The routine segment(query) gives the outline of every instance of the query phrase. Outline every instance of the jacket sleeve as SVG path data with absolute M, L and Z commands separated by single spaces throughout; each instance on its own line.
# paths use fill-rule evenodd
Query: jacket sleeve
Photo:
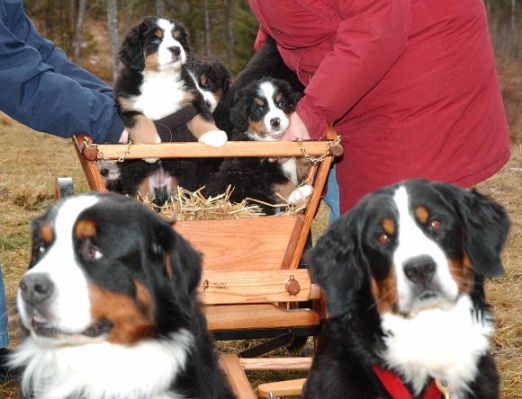
M 313 138 L 320 138 L 324 133 L 328 125 L 334 123 L 350 110 L 386 73 L 406 49 L 410 20 L 410 0 L 339 0 L 339 9 L 343 21 L 339 24 L 333 48 L 324 58 L 305 89 L 305 94 L 298 105 L 297 112 L 310 132 L 316 133 Z
M 78 132 L 88 132 L 96 142 L 117 142 L 124 127 L 118 114 L 110 86 L 76 65 L 68 62 L 64 52 L 42 37 L 37 33 L 32 23 L 23 11 L 19 2 L 10 2 L 7 18 L 0 22 L 0 93 L 0 109 L 15 119 L 34 129 L 63 137 L 69 137 Z

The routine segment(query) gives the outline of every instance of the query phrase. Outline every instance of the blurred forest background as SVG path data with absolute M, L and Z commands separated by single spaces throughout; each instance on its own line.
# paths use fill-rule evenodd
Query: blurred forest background
M 35 21 L 40 32 L 65 50 L 70 57 L 106 80 L 111 81 L 114 67 L 113 56 L 127 30 L 144 16 L 151 15 L 167 16 L 182 21 L 188 29 L 192 48 L 200 58 L 219 60 L 229 67 L 234 74 L 240 71 L 252 54 L 252 47 L 257 29 L 257 23 L 250 11 L 246 0 L 48 0 L 25 0 L 25 6 L 28 13 Z M 522 0 L 484 0 L 489 14 L 490 24 L 497 57 L 522 60 Z

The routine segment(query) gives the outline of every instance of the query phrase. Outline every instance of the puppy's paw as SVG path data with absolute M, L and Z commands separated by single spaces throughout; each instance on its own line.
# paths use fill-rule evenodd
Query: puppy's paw
M 228 139 L 226 132 L 225 132 L 221 130 L 217 130 L 213 131 L 210 131 L 206 133 L 199 137 L 199 142 L 200 142 L 213 147 L 220 147 L 224 145 L 227 141 Z
M 152 164 L 156 163 L 159 159 L 160 158 L 146 158 L 142 160 L 146 162 L 147 163 Z
M 313 191 L 313 186 L 309 185 L 304 185 L 300 187 L 298 187 L 289 195 L 288 200 L 289 203 L 294 205 L 298 205 L 304 203 L 312 193 Z

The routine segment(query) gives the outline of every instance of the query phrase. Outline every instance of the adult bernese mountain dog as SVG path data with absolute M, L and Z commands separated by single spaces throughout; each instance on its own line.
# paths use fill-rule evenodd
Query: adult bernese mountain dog
M 227 134 L 216 127 L 212 114 L 193 74 L 188 68 L 194 61 L 188 43 L 188 36 L 184 27 L 179 21 L 156 17 L 146 17 L 140 23 L 129 30 L 120 49 L 119 57 L 122 66 L 115 82 L 114 91 L 120 114 L 132 141 L 143 143 L 153 143 L 177 141 L 198 141 L 216 147 L 222 146 L 227 140 Z M 125 161 L 120 166 L 119 185 L 123 193 L 148 195 L 160 206 L 170 197 L 178 184 L 191 191 L 202 185 L 198 178 L 204 174 L 198 172 L 199 162 L 186 160 L 167 160 L 147 162 L 141 160 Z
M 12 355 L 11 365 L 21 369 L 21 386 L 24 397 L 43 399 L 116 399 L 233 398 L 217 363 L 217 358 L 197 297 L 197 289 L 201 273 L 201 257 L 168 223 L 137 201 L 112 193 L 98 194 L 90 193 L 67 198 L 57 203 L 32 223 L 32 252 L 29 269 L 20 282 L 17 300 L 22 327 L 28 334 Z
M 501 206 L 476 191 L 468 191 L 448 184 L 423 180 L 411 180 L 381 189 L 363 198 L 354 209 L 334 223 L 320 239 L 311 254 L 311 274 L 326 293 L 329 318 L 325 321 L 320 337 L 316 355 L 304 389 L 304 398 L 391 398 L 395 399 L 416 398 L 498 398 L 499 378 L 489 347 L 489 340 L 494 332 L 494 322 L 484 294 L 484 279 L 503 274 L 500 255 L 509 227 L 508 217 Z
M 309 162 L 303 158 L 290 158 L 282 160 L 270 160 L 266 158 L 228 158 L 223 161 L 218 172 L 208 181 L 207 192 L 211 195 L 216 195 L 224 192 L 229 184 L 234 189 L 230 197 L 231 202 L 239 202 L 248 198 L 272 204 L 282 203 L 285 199 L 292 204 L 298 204 L 306 200 L 313 190 L 312 186 L 307 184 L 301 185 L 309 169 Z M 236 93 L 235 102 L 230 111 L 230 118 L 233 126 L 231 140 L 240 141 L 279 141 L 288 128 L 290 114 L 294 112 L 300 94 L 294 90 L 288 82 L 278 79 L 262 78 L 248 84 Z M 265 213 L 272 214 L 277 210 L 273 207 L 261 204 Z

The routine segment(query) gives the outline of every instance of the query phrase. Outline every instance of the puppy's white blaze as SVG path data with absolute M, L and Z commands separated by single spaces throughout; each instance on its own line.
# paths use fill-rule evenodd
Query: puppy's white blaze
M 85 210 L 96 204 L 100 200 L 94 196 L 85 195 L 68 199 L 59 207 L 55 222 L 55 240 L 39 262 L 25 274 L 46 273 L 55 286 L 55 290 L 50 308 L 51 312 L 54 317 L 53 326 L 65 332 L 81 332 L 91 324 L 89 295 L 86 276 L 79 265 L 74 251 L 73 230 L 79 215 Z M 20 310 L 22 321 L 29 330 L 31 322 L 26 315 L 19 289 L 18 294 L 18 306 Z
M 479 358 L 489 350 L 489 339 L 494 331 L 493 321 L 489 320 L 478 320 L 473 314 L 473 306 L 469 296 L 465 295 L 460 297 L 455 306 L 448 310 L 437 308 L 429 309 L 418 313 L 414 318 L 408 319 L 390 313 L 382 314 L 381 319 L 382 330 L 386 333 L 385 342 L 387 347 L 386 352 L 382 354 L 388 365 L 400 371 L 402 376 L 406 382 L 411 383 L 418 395 L 430 376 L 447 385 L 453 398 L 462 398 L 469 382 L 473 381 L 477 373 L 477 363 Z
M 394 194 L 394 201 L 398 211 L 398 244 L 393 256 L 393 260 L 395 271 L 397 278 L 398 306 L 400 311 L 405 312 L 410 310 L 409 308 L 413 300 L 411 289 L 411 285 L 405 274 L 403 269 L 405 262 L 414 257 L 422 255 L 430 256 L 434 261 L 436 265 L 436 269 L 433 281 L 439 284 L 441 290 L 447 297 L 456 299 L 458 292 L 458 287 L 456 282 L 451 276 L 447 259 L 445 254 L 441 247 L 424 233 L 417 224 L 410 208 L 408 194 L 405 187 L 401 185 Z
M 157 120 L 177 111 L 182 107 L 182 101 L 185 96 L 184 84 L 180 76 L 177 72 L 167 70 L 162 72 L 148 71 L 143 71 L 143 82 L 140 95 L 132 97 L 131 100 L 134 104 L 134 109 L 142 113 L 147 117 L 153 120 Z
M 228 139 L 227 133 L 221 130 L 217 130 L 215 131 L 210 131 L 206 133 L 199 137 L 199 142 L 200 142 L 213 147 L 220 147 L 224 145 L 227 141 Z
M 260 86 L 258 92 L 260 96 L 264 97 L 267 102 L 268 106 L 268 113 L 264 116 L 263 121 L 266 131 L 271 134 L 275 134 L 275 137 L 272 139 L 278 140 L 284 131 L 285 132 L 288 128 L 289 124 L 289 120 L 287 116 L 284 111 L 277 107 L 274 101 L 274 97 L 276 89 L 271 82 L 263 82 Z M 272 128 L 270 121 L 275 118 L 280 118 L 280 126 L 276 129 Z
M 180 48 L 180 57 L 179 61 L 174 63 L 179 66 L 178 67 L 186 63 L 186 55 L 185 51 L 180 42 L 175 39 L 172 35 L 172 31 L 176 25 L 165 19 L 158 19 L 157 24 L 163 31 L 163 36 L 162 40 L 158 49 L 158 63 L 160 67 L 171 63 L 174 59 L 172 52 L 168 49 L 171 47 L 176 46 Z
M 206 104 L 208 105 L 210 112 L 214 112 L 214 111 L 217 106 L 218 101 L 212 92 L 208 90 L 202 88 L 199 84 L 197 77 L 191 72 L 188 73 L 191 77 L 197 89 L 201 94 Z
M 184 369 L 190 349 L 194 344 L 194 337 L 189 331 L 183 329 L 169 335 L 169 339 L 143 341 L 131 346 L 113 344 L 105 342 L 76 346 L 67 346 L 43 350 L 39 346 L 39 342 L 29 338 L 13 351 L 10 364 L 19 367 L 26 366 L 22 382 L 22 389 L 26 394 L 33 393 L 38 399 L 53 399 L 71 397 L 81 397 L 87 399 L 111 398 L 116 399 L 141 398 L 160 399 L 181 399 L 182 395 L 168 392 L 172 383 Z

